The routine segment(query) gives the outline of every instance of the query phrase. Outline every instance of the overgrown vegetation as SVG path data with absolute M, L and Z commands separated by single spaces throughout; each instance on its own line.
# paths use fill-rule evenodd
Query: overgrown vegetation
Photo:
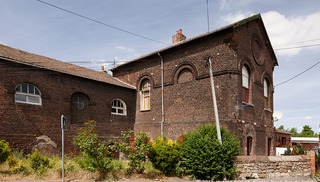
M 301 144 L 299 144 L 296 146 L 294 145 L 291 151 L 290 147 L 289 145 L 285 151 L 284 150 L 284 155 L 306 155 L 306 151 L 304 149 Z
M 182 158 L 183 152 L 182 154 L 182 149 L 181 144 L 176 143 L 172 140 L 167 140 L 167 138 L 165 137 L 158 137 L 152 145 L 152 147 L 150 151 L 149 158 L 155 168 L 161 171 L 163 174 L 168 175 L 172 175 L 177 174 L 178 170 L 177 167 Z
M 122 132 L 122 136 L 123 138 L 126 142 L 125 143 L 121 143 L 120 146 L 122 151 L 127 157 L 129 161 L 128 165 L 131 167 L 127 169 L 126 174 L 133 174 L 131 173 L 136 172 L 141 175 L 144 171 L 146 167 L 145 166 L 147 161 L 147 157 L 152 147 L 149 141 L 150 140 L 149 136 L 150 135 L 145 132 L 141 132 L 135 133 L 131 130 L 124 132 Z
M 99 140 L 95 121 L 88 121 L 78 130 L 77 135 L 74 139 L 74 143 L 81 151 L 80 155 L 69 157 L 65 156 L 64 165 L 64 174 L 67 179 L 87 180 L 91 179 L 106 180 L 117 180 L 121 178 L 140 175 L 147 178 L 160 178 L 165 176 L 183 176 L 188 175 L 194 178 L 206 180 L 221 180 L 224 174 L 230 179 L 235 170 L 233 167 L 233 157 L 239 154 L 239 141 L 224 128 L 221 130 L 223 142 L 222 146 L 217 139 L 216 134 L 216 127 L 209 125 L 204 125 L 180 138 L 178 141 L 169 140 L 165 137 L 159 137 L 154 142 L 149 138 L 149 134 L 145 132 L 134 133 L 133 131 L 122 132 L 123 142 L 110 141 L 108 144 Z M 2 158 L 2 164 L 0 164 L 0 179 L 9 181 L 19 179 L 43 179 L 48 180 L 61 179 L 62 165 L 61 157 L 56 155 L 50 156 L 43 155 L 36 149 L 32 154 L 25 156 L 22 151 L 11 151 L 7 142 L 1 141 L 0 157 Z M 121 161 L 113 159 L 120 150 L 126 155 L 127 160 Z M 9 176 L 17 176 L 12 178 Z
M 0 143 L 0 164 L 6 161 L 9 156 L 11 152 L 11 150 L 9 146 L 9 143 L 4 140 L 1 140 Z
M 216 127 L 212 125 L 202 125 L 196 130 L 185 135 L 183 139 L 182 145 L 183 157 L 182 161 L 182 165 L 186 167 L 187 173 L 193 178 L 204 180 L 223 180 L 224 175 L 229 179 L 231 179 L 236 170 L 233 166 L 234 162 L 234 157 L 240 154 L 239 152 L 240 148 L 240 143 L 238 139 L 232 134 L 224 128 L 221 129 L 222 145 L 220 143 L 217 138 L 217 134 Z
M 74 138 L 74 144 L 78 146 L 80 148 L 82 155 L 77 161 L 79 162 L 80 166 L 92 172 L 99 171 L 101 175 L 102 175 L 108 172 L 111 168 L 111 158 L 110 156 L 111 154 L 106 143 L 99 140 L 98 141 L 97 130 L 95 129 L 96 123 L 96 122 L 92 120 L 87 122 L 86 122 L 84 127 L 78 129 L 78 136 Z

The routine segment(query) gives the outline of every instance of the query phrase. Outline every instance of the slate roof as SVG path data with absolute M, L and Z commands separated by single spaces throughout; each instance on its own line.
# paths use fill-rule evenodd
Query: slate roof
M 3 59 L 14 62 L 27 65 L 36 67 L 50 70 L 58 72 L 75 76 L 93 80 L 110 84 L 131 89 L 135 89 L 135 87 L 120 80 L 111 76 L 111 75 L 105 72 L 96 71 L 91 69 L 86 68 L 72 64 L 60 61 L 50 58 L 31 53 L 17 49 L 1 44 L 0 45 L 0 58 Z
M 122 66 L 127 65 L 131 63 L 133 63 L 148 57 L 165 51 L 181 45 L 184 44 L 189 43 L 195 40 L 220 32 L 229 28 L 235 28 L 240 26 L 248 22 L 258 19 L 260 19 L 267 39 L 270 42 L 269 38 L 263 23 L 262 18 L 260 14 L 256 14 L 256 15 L 251 16 L 239 21 L 228 25 L 209 32 L 190 38 L 180 42 L 176 43 L 164 48 L 150 53 L 139 57 L 137 58 L 122 64 L 110 69 L 112 71 L 122 67 Z M 271 49 L 271 53 L 274 58 L 275 62 L 275 63 L 273 64 L 278 65 L 277 59 L 275 55 L 274 51 L 270 43 Z

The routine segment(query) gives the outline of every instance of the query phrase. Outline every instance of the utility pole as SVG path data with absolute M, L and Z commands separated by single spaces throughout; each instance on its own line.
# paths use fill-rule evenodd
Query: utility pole
M 212 92 L 212 96 L 214 107 L 215 116 L 216 124 L 217 133 L 218 139 L 221 145 L 222 145 L 221 133 L 220 128 L 218 112 L 217 105 L 215 90 L 214 82 L 213 77 L 213 72 L 211 59 L 209 56 L 209 62 L 210 68 L 209 66 L 210 72 L 210 77 Z

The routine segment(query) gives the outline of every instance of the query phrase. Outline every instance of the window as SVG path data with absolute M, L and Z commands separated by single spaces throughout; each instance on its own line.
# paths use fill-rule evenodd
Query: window
M 85 103 L 84 98 L 78 95 L 77 95 L 73 97 L 72 98 L 72 103 L 73 107 L 78 108 L 76 109 L 80 110 L 84 109 L 85 105 Z
M 25 103 L 37 105 L 42 105 L 41 94 L 39 90 L 36 86 L 30 84 L 24 83 L 21 84 L 19 84 L 16 88 L 15 98 L 15 102 L 21 103 Z
M 269 90 L 268 92 L 269 88 L 269 85 L 267 80 L 265 78 L 264 81 L 264 85 L 263 83 L 264 87 L 264 107 L 265 109 L 269 109 Z
M 249 91 L 250 77 L 248 69 L 244 66 L 242 68 L 242 89 L 243 87 L 242 91 L 243 89 L 242 95 L 243 93 L 243 102 L 248 103 L 249 103 Z
M 126 115 L 126 105 L 122 100 L 116 99 L 112 101 L 111 106 L 111 113 L 115 115 Z
M 248 157 L 250 155 L 252 155 L 252 137 L 247 137 L 247 153 Z
M 193 80 L 193 75 L 190 69 L 186 68 L 182 70 L 181 70 L 178 75 L 178 80 L 177 78 L 178 83 L 182 83 L 189 82 Z
M 141 110 L 150 110 L 150 89 L 151 87 L 150 80 L 146 79 L 144 79 L 141 84 L 140 95 L 140 102 Z

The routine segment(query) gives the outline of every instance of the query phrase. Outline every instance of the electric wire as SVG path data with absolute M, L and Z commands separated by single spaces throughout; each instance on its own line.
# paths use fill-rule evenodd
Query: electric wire
M 318 62 L 313 65 L 300 73 L 282 82 L 278 84 L 274 85 L 274 87 L 279 86 L 292 80 L 303 74 L 319 64 L 320 62 L 319 60 Z
M 273 49 L 276 50 L 286 50 L 291 49 L 302 48 L 309 47 L 320 46 L 320 44 L 314 44 L 310 45 L 306 45 L 291 47 L 281 48 Z
M 121 31 L 138 37 L 152 41 L 158 43 L 166 45 L 171 45 L 169 44 L 158 41 L 154 39 L 143 36 L 136 33 L 131 32 L 127 30 L 105 23 L 91 18 L 74 12 L 63 8 L 49 3 L 41 0 L 35 0 L 39 2 L 55 8 L 63 11 L 74 15 L 91 21 L 102 25 L 105 26 Z
M 287 43 L 275 45 L 277 47 L 286 45 L 290 45 L 303 43 L 310 42 L 319 41 L 320 39 L 320 38 L 316 38 L 318 39 L 314 39 L 302 41 L 297 42 Z

